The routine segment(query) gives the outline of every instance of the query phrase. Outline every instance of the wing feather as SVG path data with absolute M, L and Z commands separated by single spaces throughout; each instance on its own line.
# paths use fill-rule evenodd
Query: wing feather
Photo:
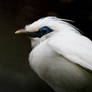
M 49 46 L 57 53 L 64 56 L 65 58 L 72 62 L 77 64 L 82 67 L 92 71 L 92 41 L 86 37 L 80 34 L 74 33 L 68 33 L 59 35 L 56 36 L 51 39 L 50 40 L 48 43 Z

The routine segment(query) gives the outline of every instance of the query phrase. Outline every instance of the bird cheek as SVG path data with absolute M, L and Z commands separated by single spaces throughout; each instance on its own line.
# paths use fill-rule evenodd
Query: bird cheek
M 32 48 L 36 47 L 40 42 L 40 39 L 38 38 L 30 38 L 31 40 L 31 44 Z

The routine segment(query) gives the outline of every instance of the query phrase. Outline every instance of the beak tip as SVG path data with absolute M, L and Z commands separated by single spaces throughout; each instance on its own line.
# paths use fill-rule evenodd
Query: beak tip
M 26 34 L 28 33 L 24 30 L 18 30 L 14 33 L 17 34 Z
M 13 32 L 16 34 L 20 34 L 20 31 L 15 31 L 17 32 Z

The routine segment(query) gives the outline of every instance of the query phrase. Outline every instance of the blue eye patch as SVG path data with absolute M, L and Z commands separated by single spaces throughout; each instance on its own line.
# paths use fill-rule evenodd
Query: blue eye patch
M 41 35 L 43 35 L 47 34 L 52 31 L 51 29 L 45 26 L 46 27 L 42 27 L 39 31 Z
M 53 31 L 53 30 L 46 26 L 45 26 L 41 28 L 36 32 L 32 32 L 28 34 L 28 36 L 33 37 L 37 37 L 41 38 L 42 36 L 47 34 Z
M 43 27 L 39 29 L 40 30 L 35 33 L 39 35 L 39 37 L 43 37 L 42 36 L 47 34 L 53 31 L 53 30 L 46 26 Z

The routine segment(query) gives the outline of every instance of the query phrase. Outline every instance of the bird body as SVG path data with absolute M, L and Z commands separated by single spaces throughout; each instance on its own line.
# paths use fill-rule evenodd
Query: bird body
M 26 26 L 26 32 L 36 32 L 36 34 L 40 34 L 37 36 L 39 37 L 31 38 L 32 42 L 36 41 L 36 44 L 33 43 L 33 49 L 29 55 L 29 61 L 30 65 L 33 69 L 39 76 L 42 79 L 49 85 L 57 92 L 92 92 L 92 87 L 91 89 L 92 81 L 92 72 L 91 74 L 92 68 L 92 43 L 90 39 L 82 35 L 75 27 L 61 19 L 54 17 L 45 17 L 47 18 L 43 18 L 35 22 L 30 25 Z M 44 30 L 41 29 L 45 26 Z M 41 33 L 44 31 L 43 36 Z M 47 31 L 45 30 L 49 30 L 50 31 Z M 41 31 L 38 31 L 39 30 Z
M 75 63 L 78 61 L 72 62 L 74 61 L 70 60 L 72 58 L 68 58 L 68 54 L 70 57 L 73 56 L 75 54 L 77 54 L 77 52 L 81 51 L 82 48 L 77 48 L 77 45 L 79 45 L 79 40 L 77 44 L 76 42 L 76 36 L 79 34 L 74 34 L 73 36 L 73 34 L 69 36 L 69 32 L 66 36 L 66 33 L 65 35 L 61 34 L 62 35 L 58 34 L 60 35 L 57 34 L 57 38 L 55 35 L 54 37 L 49 39 L 50 40 L 46 40 L 42 43 L 38 45 L 40 46 L 35 47 L 35 49 L 30 53 L 29 58 L 30 64 L 31 66 L 41 78 L 47 82 L 50 86 L 56 90 L 56 92 L 62 92 L 60 91 L 65 92 L 63 91 L 68 92 L 64 89 L 66 89 L 71 92 L 73 91 L 71 90 L 83 89 L 81 88 L 86 86 L 91 82 L 90 79 L 92 80 L 92 75 L 90 74 L 82 68 Z M 83 44 L 83 48 L 85 45 L 82 43 L 80 43 L 80 47 Z M 83 55 L 83 52 L 81 52 L 80 55 Z M 70 42 L 71 40 L 75 40 L 71 42 Z M 72 53 L 74 52 L 76 51 L 76 53 Z M 75 46 L 75 48 L 72 47 Z M 65 57 L 66 55 L 67 57 L 67 58 Z M 61 52 L 60 50 L 61 47 Z M 58 45 L 58 49 L 57 47 Z M 71 46 L 71 50 L 70 48 Z M 75 57 L 74 59 L 76 59 Z

